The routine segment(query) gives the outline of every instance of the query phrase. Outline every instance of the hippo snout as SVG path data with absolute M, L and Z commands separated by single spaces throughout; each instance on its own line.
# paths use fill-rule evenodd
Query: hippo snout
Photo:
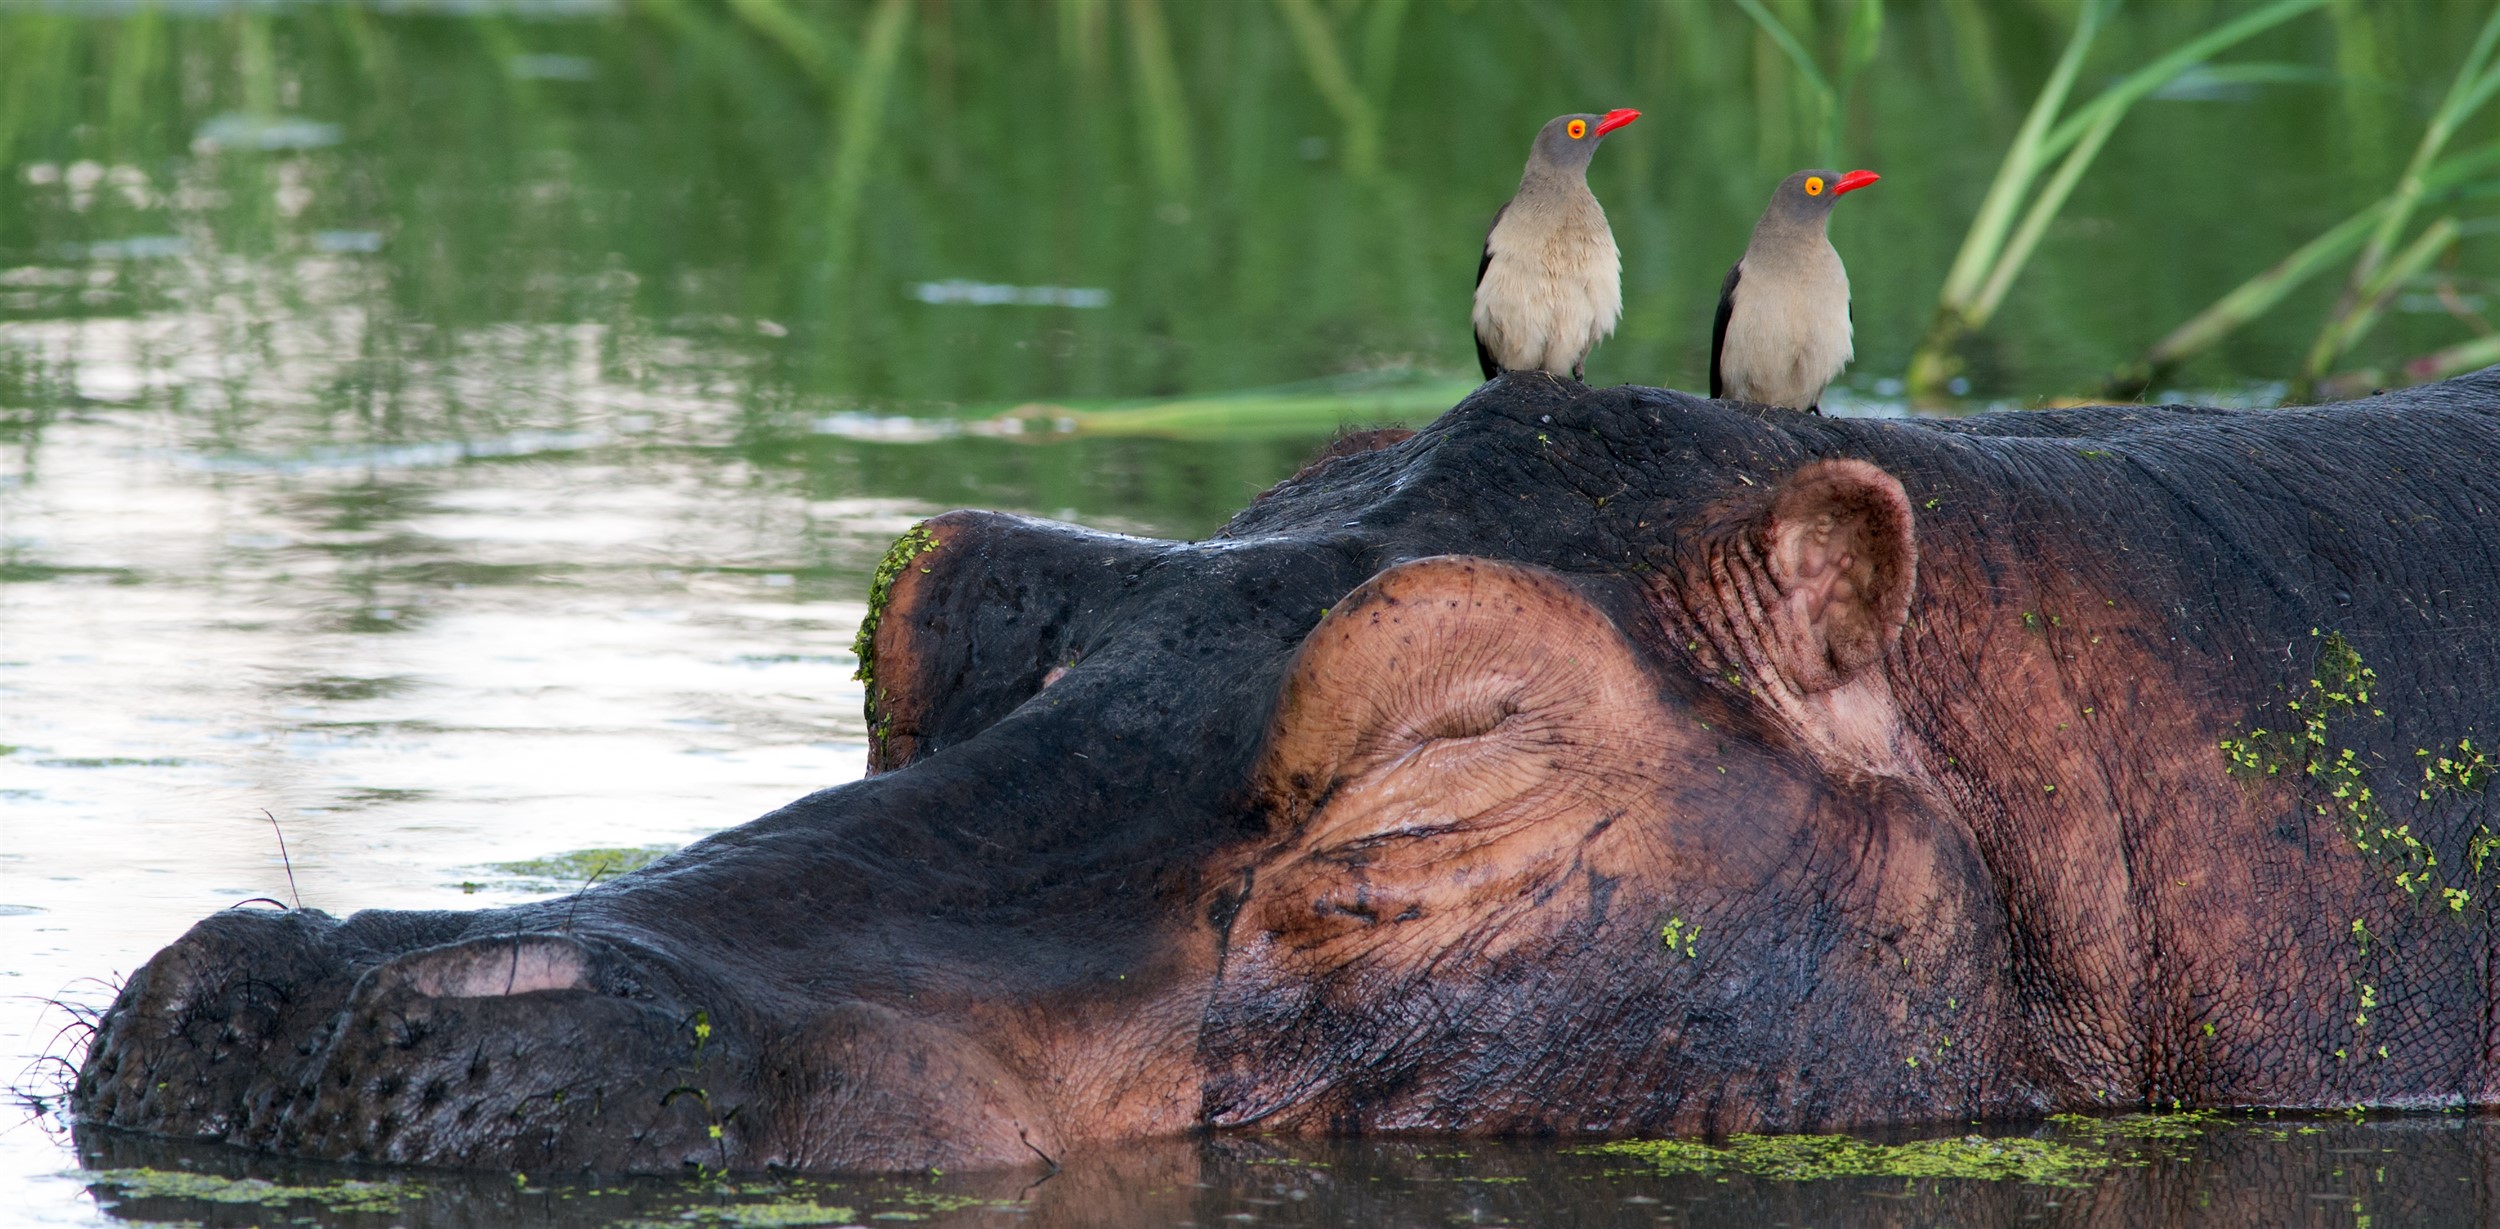
M 521 1168 L 577 1167 L 596 1157 L 631 1156 L 637 1168 L 719 1163 L 726 1144 L 712 1130 L 738 1098 L 725 1044 L 717 1044 L 709 1013 L 654 982 L 646 971 L 604 944 L 563 935 L 521 934 L 463 940 L 399 955 L 361 973 L 294 1088 L 266 1090 L 276 1148 L 343 1159 Z
M 596 934 L 566 930 L 444 933 L 429 914 L 361 914 L 344 922 L 307 910 L 221 914 L 202 923 L 133 976 L 101 1028 L 79 1089 L 87 1120 L 115 1127 L 341 1160 L 527 1170 L 785 1167 L 818 1171 L 1030 1164 L 1061 1146 L 1023 1079 L 955 1024 L 873 1003 L 847 1000 L 770 1023 L 717 990 L 678 977 L 662 953 Z
M 301 1068 L 305 1054 L 296 1043 L 336 1009 L 344 994 L 341 967 L 325 939 L 340 923 L 320 911 L 229 910 L 205 919 L 131 975 L 94 1039 L 76 1088 L 84 1117 L 113 1126 L 168 1135 L 243 1140 L 247 1101 L 277 1073 Z
M 360 914 L 345 923 L 314 910 L 230 911 L 204 920 L 133 975 L 99 1028 L 77 1092 L 86 1120 L 120 1128 L 336 1158 L 495 1167 L 545 1166 L 632 1154 L 638 1167 L 716 1162 L 723 1146 L 713 1131 L 728 1082 L 711 1078 L 727 1056 L 702 1008 L 688 1006 L 648 966 L 605 944 L 566 935 L 520 933 L 460 939 L 444 914 Z

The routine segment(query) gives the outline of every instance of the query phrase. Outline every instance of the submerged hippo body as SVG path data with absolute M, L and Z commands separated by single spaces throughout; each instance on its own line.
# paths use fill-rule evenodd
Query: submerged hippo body
M 1409 440 L 1314 465 L 1200 544 L 1139 540 L 980 512 L 940 516 L 891 555 L 869 656 L 873 770 L 573 899 L 481 913 L 228 912 L 207 920 L 132 977 L 95 1038 L 76 1086 L 83 1121 L 309 1155 L 509 1168 L 862 1170 L 1027 1164 L 1094 1142 L 1208 1128 L 1545 1134 L 1820 1129 L 2142 1105 L 2500 1104 L 2492 902 L 2500 861 L 2472 757 L 2500 722 L 2500 369 L 2444 385 L 2321 410 L 2085 409 L 1892 424 L 1752 411 L 1669 393 L 1506 375 Z

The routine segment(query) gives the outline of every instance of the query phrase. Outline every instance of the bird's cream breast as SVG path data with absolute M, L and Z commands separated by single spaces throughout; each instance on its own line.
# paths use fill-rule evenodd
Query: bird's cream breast
M 1508 370 L 1541 370 L 1570 375 L 1595 345 L 1613 331 L 1621 313 L 1620 257 L 1603 213 L 1594 198 L 1582 193 L 1577 201 L 1514 202 L 1488 236 L 1489 261 L 1476 291 L 1473 316 L 1476 332 L 1501 367 Z
M 1719 359 L 1725 397 L 1761 404 L 1803 409 L 1817 405 L 1824 389 L 1853 356 L 1852 329 L 1846 273 L 1829 243 L 1817 239 L 1786 260 L 1770 258 L 1760 251 L 1749 251 L 1742 266 Z

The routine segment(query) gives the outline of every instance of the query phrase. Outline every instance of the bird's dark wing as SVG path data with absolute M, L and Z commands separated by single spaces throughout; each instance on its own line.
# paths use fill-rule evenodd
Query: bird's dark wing
M 1710 396 L 1715 400 L 1723 395 L 1723 378 L 1721 356 L 1733 309 L 1733 296 L 1741 277 L 1741 260 L 1729 270 L 1724 281 L 1716 309 L 1711 342 L 1709 384 Z
M 1484 379 L 1491 380 L 1500 374 L 1500 369 L 1479 333 L 1475 339 L 1477 352 Z M 1480 287 L 1493 255 L 1490 248 L 1490 225 L 1487 239 L 1481 255 L 1475 284 Z M 1507 203 L 1496 214 L 1491 225 L 1496 227 L 1507 208 Z
M 1488 227 L 1488 232 L 1481 256 L 1475 284 L 1480 286 L 1492 258 L 1490 247 L 1490 235 L 1493 228 L 1498 226 L 1508 207 L 1508 201 L 1497 211 Z

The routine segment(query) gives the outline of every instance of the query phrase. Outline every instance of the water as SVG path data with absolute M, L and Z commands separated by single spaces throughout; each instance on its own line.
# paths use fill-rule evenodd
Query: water
M 1131 24 L 1145 5 L 912 6 L 887 97 L 856 90 L 862 19 L 782 28 L 706 6 L 544 3 L 346 7 L 44 5 L 0 10 L 0 1075 L 40 1097 L 111 984 L 205 913 L 258 899 L 324 908 L 485 906 L 554 893 L 597 873 L 597 857 L 510 869 L 577 850 L 676 845 L 860 773 L 865 748 L 850 643 L 873 561 L 905 526 L 955 505 L 1009 508 L 1129 532 L 1201 535 L 1349 422 L 1421 421 L 1467 388 L 1466 281 L 1486 213 L 1509 190 L 1526 135 L 1547 114 L 1629 102 L 1650 113 L 1604 150 L 1594 177 L 1626 250 L 1627 319 L 1591 375 L 1694 386 L 1713 293 L 1768 185 L 1811 152 L 1787 70 L 1732 9 L 1418 4 L 1384 35 L 1371 7 L 1331 28 L 1379 116 L 1380 171 L 1350 167 L 1351 128 L 1310 85 L 1304 50 L 1265 6 L 1171 7 L 1161 52 Z M 956 1175 L 800 1192 L 823 1206 L 997 1223 L 2001 1223 L 2168 1220 L 2213 1205 L 2268 1223 L 2476 1223 L 2500 1200 L 2492 1122 L 2438 1118 L 2212 1127 L 2064 1187 L 2003 1180 L 1662 1175 L 1540 1144 L 1179 1142 L 1078 1159 L 1057 1177 Z M 2201 304 L 2381 190 L 2479 11 L 2392 7 L 2361 27 L 2292 26 L 2245 54 L 2359 76 L 2183 93 L 2124 126 L 1978 352 L 1975 397 L 2019 401 L 2081 390 Z M 1861 364 L 1835 402 L 1882 413 L 1951 250 L 2063 22 L 2012 8 L 1956 17 L 1896 9 L 1842 147 L 1887 177 L 1836 217 L 1855 281 Z M 152 1167 L 330 1185 L 339 1171 L 101 1136 L 74 1150 L 52 1101 L 0 1126 L 0 1197 L 16 1222 L 255 1224 L 274 1211 L 94 1185 L 68 1170 Z M 425 1196 L 368 1212 L 297 1202 L 283 1214 L 339 1224 L 612 1223 L 782 1196 L 657 1182 L 578 1187 L 424 1174 Z M 2458 339 L 2492 283 L 2489 230 L 2469 216 L 2467 240 L 2375 333 L 2362 358 L 2381 365 Z M 2320 285 L 2183 375 L 2197 387 L 2258 401 L 2296 364 L 2332 288 Z M 2193 6 L 2155 6 L 2108 37 L 2106 70 L 2203 22 Z M 878 107 L 874 147 L 846 155 L 843 113 Z
M 2204 1123 L 2193 1132 L 2110 1138 L 2110 1133 L 2044 1127 L 2048 1138 L 2108 1138 L 2112 1164 L 2047 1183 L 1894 1176 L 1846 1176 L 1799 1181 L 1735 1171 L 1667 1172 L 1652 1164 L 1541 1145 L 1438 1141 L 1173 1141 L 1069 1160 L 1058 1174 L 918 1175 L 865 1181 L 563 1182 L 498 1175 L 467 1177 L 243 1162 L 218 1150 L 121 1152 L 108 1144 L 88 1153 L 98 1169 L 135 1160 L 305 1186 L 379 1179 L 409 1183 L 376 1199 L 382 1211 L 332 1213 L 316 1197 L 276 1203 L 214 1204 L 107 1187 L 121 1215 L 197 1217 L 209 1225 L 239 1225 L 283 1211 L 348 1225 L 710 1225 L 926 1223 L 934 1227 L 1167 1226 L 1171 1227 L 1485 1225 L 1709 1229 L 2210 1224 L 2216 1225 L 2485 1227 L 2500 1210 L 2500 1121 L 2443 1118 L 2368 1123 L 2267 1120 Z

